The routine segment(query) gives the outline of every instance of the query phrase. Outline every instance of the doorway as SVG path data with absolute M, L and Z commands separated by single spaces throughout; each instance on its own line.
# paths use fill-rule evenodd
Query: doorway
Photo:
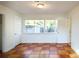
M 0 52 L 2 52 L 2 14 L 0 14 Z

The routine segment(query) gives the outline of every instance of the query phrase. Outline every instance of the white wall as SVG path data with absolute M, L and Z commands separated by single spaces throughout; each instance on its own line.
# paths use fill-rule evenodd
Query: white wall
M 22 42 L 25 43 L 55 43 L 56 41 L 56 37 L 55 33 L 49 33 L 51 34 L 45 33 L 41 34 L 23 34 L 22 37 Z
M 9 51 L 9 50 L 13 48 L 18 44 L 20 43 L 21 27 L 21 18 L 19 14 L 12 10 L 8 8 L 1 5 L 0 6 L 0 14 L 3 14 L 3 38 L 2 36 L 3 40 L 2 39 L 3 43 L 2 41 L 3 48 L 3 52 Z
M 56 17 L 57 16 L 49 15 L 50 16 L 46 15 L 32 15 L 28 16 L 22 17 L 27 20 L 32 19 L 49 19 L 47 20 L 51 19 L 55 19 L 53 20 L 57 19 L 58 21 L 58 29 L 57 33 L 47 33 L 33 34 L 27 34 L 23 32 L 22 38 L 21 39 L 22 43 L 69 43 L 69 31 L 67 23 L 67 17 L 61 16 L 63 17 L 59 16 L 58 20 Z M 35 18 L 35 16 L 36 16 L 36 17 Z M 24 28 L 24 27 L 23 26 L 23 28 Z
M 73 9 L 70 13 L 69 15 L 72 21 L 71 36 L 71 46 L 78 55 L 79 53 L 79 5 Z

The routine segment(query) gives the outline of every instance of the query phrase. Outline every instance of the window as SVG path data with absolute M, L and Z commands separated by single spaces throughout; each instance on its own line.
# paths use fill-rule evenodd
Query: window
M 57 26 L 57 20 L 45 20 L 45 32 L 56 32 Z
M 57 28 L 57 20 L 24 20 L 25 30 L 26 33 L 38 33 L 51 32 L 56 32 Z
M 25 29 L 26 33 L 35 33 L 35 25 L 34 20 L 25 20 Z
M 44 20 L 35 20 L 35 33 L 39 33 L 44 32 Z

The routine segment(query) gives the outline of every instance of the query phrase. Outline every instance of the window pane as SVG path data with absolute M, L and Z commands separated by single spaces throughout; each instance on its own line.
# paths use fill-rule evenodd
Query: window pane
M 35 31 L 35 29 L 34 20 L 25 20 L 25 23 L 26 33 L 34 33 Z
M 44 32 L 44 20 L 35 20 L 35 33 L 39 33 Z
M 55 32 L 57 28 L 57 20 L 45 20 L 45 32 Z

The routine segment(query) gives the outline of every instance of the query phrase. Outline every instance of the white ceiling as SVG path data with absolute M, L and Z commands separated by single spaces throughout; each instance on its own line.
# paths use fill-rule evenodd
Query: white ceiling
M 44 2 L 44 1 L 42 2 L 46 4 L 49 6 L 46 8 L 41 9 L 33 7 L 32 4 L 36 3 L 32 1 L 3 1 L 1 2 L 0 3 L 1 4 L 10 8 L 24 14 L 63 14 L 69 11 L 73 8 L 78 4 L 79 4 L 79 2 L 77 1 L 46 1 Z

